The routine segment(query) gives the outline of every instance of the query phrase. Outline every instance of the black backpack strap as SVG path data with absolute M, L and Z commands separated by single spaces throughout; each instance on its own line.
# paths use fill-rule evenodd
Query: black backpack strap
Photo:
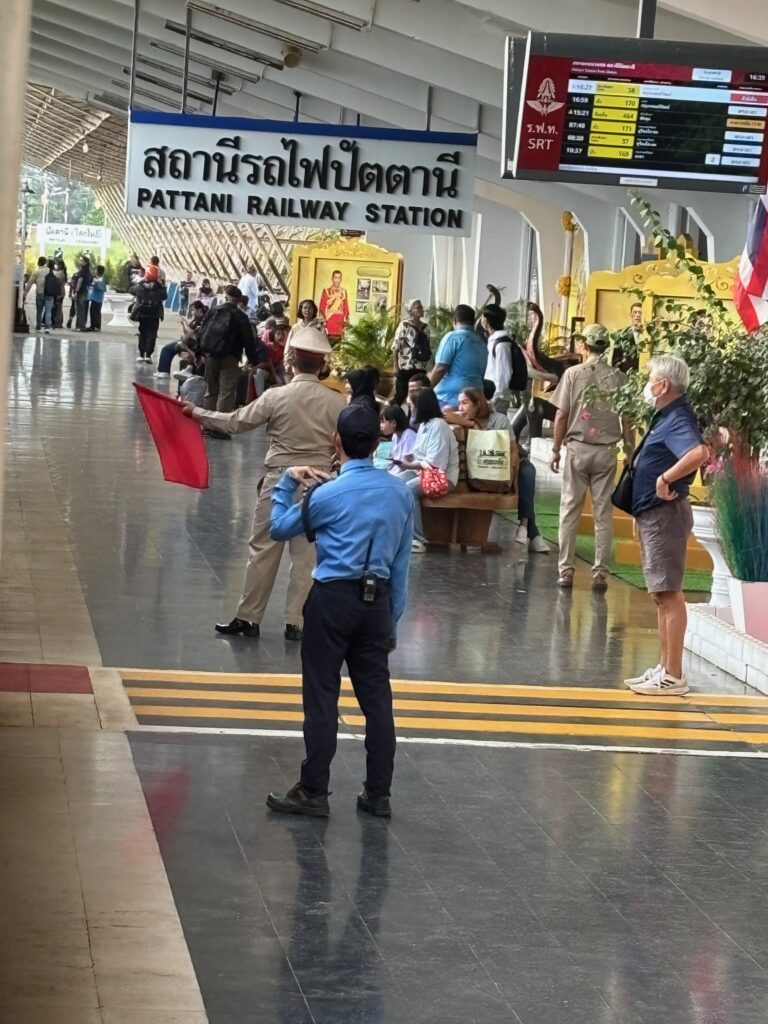
M 311 525 L 310 506 L 311 495 L 322 484 L 316 483 L 306 491 L 302 499 L 301 508 L 301 517 L 305 536 L 310 543 L 314 543 L 316 539 L 316 534 Z

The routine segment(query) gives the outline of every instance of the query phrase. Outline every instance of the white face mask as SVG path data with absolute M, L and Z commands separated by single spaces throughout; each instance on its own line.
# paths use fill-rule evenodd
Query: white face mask
M 651 381 L 648 381 L 644 387 L 643 392 L 643 398 L 650 406 L 655 407 L 656 405 L 657 397 L 653 394 Z

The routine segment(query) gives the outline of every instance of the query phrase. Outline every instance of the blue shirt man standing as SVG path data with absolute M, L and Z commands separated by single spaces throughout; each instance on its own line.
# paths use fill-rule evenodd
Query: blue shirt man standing
M 441 406 L 458 407 L 458 398 L 461 391 L 470 386 L 482 391 L 488 354 L 487 344 L 474 329 L 475 311 L 471 306 L 461 304 L 456 307 L 453 314 L 454 330 L 446 334 L 441 341 L 435 357 L 435 365 L 431 375 L 431 383 Z
M 388 657 L 395 644 L 395 627 L 404 610 L 413 530 L 413 497 L 399 478 L 375 469 L 371 456 L 379 441 L 379 416 L 364 406 L 350 405 L 339 414 L 334 440 L 342 465 L 336 480 L 314 467 L 289 468 L 272 492 L 271 537 L 283 542 L 304 532 L 317 543 L 317 565 L 313 572 L 314 583 L 305 606 L 302 648 L 302 684 L 306 757 L 302 764 L 300 781 L 285 795 L 270 793 L 266 803 L 275 812 L 327 817 L 330 766 L 336 750 L 338 711 L 342 664 L 346 662 L 355 694 L 366 721 L 367 779 L 357 799 L 357 808 L 377 816 L 389 817 L 391 781 L 394 767 L 395 735 Z M 294 502 L 298 485 L 324 484 L 307 492 L 301 504 Z

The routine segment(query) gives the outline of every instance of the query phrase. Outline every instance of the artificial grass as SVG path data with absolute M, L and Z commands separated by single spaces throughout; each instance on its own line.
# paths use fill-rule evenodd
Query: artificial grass
M 559 497 L 543 497 L 536 499 L 536 523 L 541 533 L 547 541 L 557 544 L 559 529 Z M 710 593 L 712 584 L 712 572 L 688 568 L 684 576 L 683 587 L 685 591 L 695 593 Z M 613 561 L 612 574 L 636 588 L 645 589 L 645 581 L 640 565 L 618 564 Z M 595 558 L 595 543 L 593 535 L 578 535 L 576 543 L 577 556 L 592 565 Z M 497 514 L 513 521 L 517 520 L 517 511 L 505 511 Z

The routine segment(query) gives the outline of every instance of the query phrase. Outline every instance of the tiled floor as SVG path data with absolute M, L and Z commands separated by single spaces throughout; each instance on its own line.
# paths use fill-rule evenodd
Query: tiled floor
M 138 731 L 115 667 L 273 673 L 298 671 L 298 650 L 281 637 L 283 572 L 259 642 L 216 640 L 211 623 L 234 611 L 265 440 L 254 434 L 211 449 L 213 485 L 198 494 L 164 483 L 129 382 L 152 377 L 134 362 L 129 333 L 116 339 L 16 338 L 11 361 L 7 483 L 0 591 L 0 661 L 17 665 L 0 671 L 0 1024 L 304 1024 L 657 1024 L 755 1024 L 768 1018 L 766 763 L 760 750 L 727 749 L 719 758 L 499 748 L 416 740 L 399 746 L 393 823 L 359 817 L 353 806 L 363 764 L 359 738 L 341 743 L 334 774 L 330 822 L 272 819 L 264 807 L 265 791 L 295 782 L 302 743 L 288 736 L 181 735 Z M 646 595 L 615 581 L 605 597 L 592 597 L 583 566 L 573 595 L 556 592 L 554 556 L 520 559 L 505 523 L 497 523 L 504 555 L 428 555 L 414 561 L 408 614 L 391 668 L 398 679 L 562 686 L 587 706 L 599 686 L 616 706 L 622 677 L 655 657 L 654 615 Z M 743 689 L 691 659 L 690 670 L 696 690 Z M 44 661 L 54 674 L 17 666 Z

